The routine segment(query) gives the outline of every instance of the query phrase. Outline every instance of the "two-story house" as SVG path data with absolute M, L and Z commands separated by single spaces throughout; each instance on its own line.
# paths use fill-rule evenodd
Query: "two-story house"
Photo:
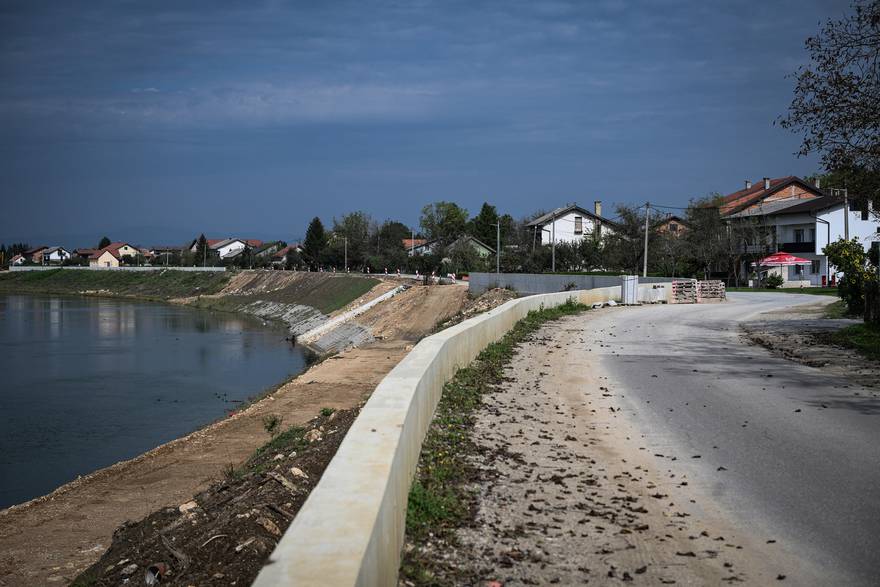
M 798 177 L 791 176 L 777 179 L 766 178 L 754 184 L 747 182 L 744 189 L 727 196 L 722 200 L 721 213 L 732 227 L 750 226 L 762 235 L 760 241 L 747 246 L 755 247 L 759 245 L 762 251 L 747 251 L 759 253 L 787 252 L 810 261 L 810 265 L 774 268 L 769 272 L 781 274 L 785 282 L 782 287 L 793 287 L 829 285 L 836 274 L 835 268 L 829 265 L 822 251 L 827 244 L 841 238 L 856 239 L 868 250 L 875 239 L 880 239 L 880 223 L 871 209 L 853 210 L 849 208 L 843 196 L 835 192 L 834 195 Z
M 534 234 L 534 239 L 537 244 L 566 243 L 578 243 L 586 237 L 602 238 L 602 236 L 614 232 L 616 224 L 612 221 L 602 216 L 602 201 L 595 201 L 593 212 L 574 204 L 556 209 L 533 220 L 526 225 Z

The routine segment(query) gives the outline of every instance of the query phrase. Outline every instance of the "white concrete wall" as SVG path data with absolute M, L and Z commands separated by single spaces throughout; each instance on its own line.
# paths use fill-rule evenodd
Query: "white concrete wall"
M 537 295 L 513 300 L 495 309 L 423 339 L 379 384 L 355 421 L 319 482 L 284 535 L 254 584 L 258 587 L 285 585 L 353 586 L 396 585 L 404 532 L 407 498 L 423 441 L 444 385 L 458 369 L 466 366 L 489 344 L 498 340 L 531 310 L 560 305 L 570 299 L 589 304 L 621 299 L 618 287 Z M 658 291 L 650 285 L 640 286 L 640 297 L 647 298 Z

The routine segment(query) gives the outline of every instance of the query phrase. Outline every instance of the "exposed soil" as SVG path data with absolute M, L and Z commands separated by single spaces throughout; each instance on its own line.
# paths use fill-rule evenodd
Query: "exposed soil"
M 485 291 L 475 298 L 468 298 L 460 312 L 439 326 L 440 330 L 464 321 L 472 317 L 495 308 L 518 296 L 513 290 L 501 288 L 494 288 Z
M 788 310 L 761 314 L 759 318 L 742 324 L 745 339 L 768 349 L 774 354 L 796 362 L 844 377 L 858 385 L 880 388 L 880 363 L 867 359 L 852 349 L 833 344 L 831 335 L 838 330 L 863 321 L 856 319 L 832 319 L 824 317 L 826 305 L 834 300 L 823 300 L 814 304 L 794 307 Z
M 98 559 L 109 546 L 115 529 L 128 520 L 138 520 L 164 508 L 179 506 L 223 476 L 223 468 L 243 462 L 268 439 L 261 420 L 270 413 L 283 416 L 285 425 L 304 425 L 324 407 L 345 410 L 356 408 L 412 347 L 412 342 L 430 333 L 436 323 L 458 312 L 467 292 L 462 286 L 415 287 L 364 314 L 386 339 L 330 357 L 256 403 L 219 422 L 132 459 L 101 470 L 66 485 L 47 496 L 0 512 L 0 585 L 38 585 L 67 583 Z
M 304 428 L 287 430 L 261 449 L 240 469 L 228 472 L 225 478 L 178 507 L 163 508 L 137 523 L 126 523 L 114 533 L 112 545 L 104 555 L 75 581 L 75 585 L 114 586 L 123 583 L 142 584 L 147 576 L 162 571 L 161 583 L 171 585 L 250 585 L 258 574 L 264 562 L 320 478 L 357 414 L 357 409 L 321 415 Z
M 664 468 L 662 455 L 648 456 L 638 444 L 637 435 L 618 415 L 609 382 L 597 378 L 589 349 L 594 342 L 584 328 L 589 315 L 566 318 L 546 325 L 522 345 L 504 372 L 506 382 L 484 396 L 471 436 L 477 447 L 471 461 L 478 472 L 473 488 L 476 494 L 470 524 L 458 531 L 454 540 L 407 546 L 411 555 L 423 560 L 436 576 L 429 584 L 497 584 L 510 585 L 618 583 L 719 585 L 728 583 L 769 584 L 786 578 L 761 556 L 762 545 L 736 534 L 724 521 L 702 513 L 685 479 Z

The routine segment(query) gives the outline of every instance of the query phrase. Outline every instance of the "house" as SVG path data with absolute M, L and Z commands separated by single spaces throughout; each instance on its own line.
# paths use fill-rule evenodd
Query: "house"
M 403 248 L 410 254 L 416 247 L 420 247 L 428 242 L 427 239 L 419 238 L 403 238 L 402 241 Z
M 534 231 L 534 239 L 536 243 L 541 244 L 559 243 L 563 242 L 578 243 L 589 235 L 600 239 L 605 234 L 613 233 L 616 227 L 615 223 L 601 215 L 602 209 L 602 201 L 596 201 L 592 212 L 574 204 L 558 208 L 531 221 L 526 226 Z
M 870 209 L 851 210 L 841 195 L 831 194 L 798 177 L 789 176 L 777 179 L 765 178 L 757 184 L 746 183 L 746 188 L 725 197 L 721 205 L 722 216 L 732 226 L 752 226 L 757 236 L 754 244 L 744 246 L 749 249 L 741 252 L 767 253 L 784 252 L 794 254 L 811 262 L 809 266 L 802 265 L 772 268 L 769 272 L 780 274 L 784 280 L 783 287 L 828 286 L 836 274 L 835 268 L 829 264 L 822 250 L 828 244 L 841 238 L 856 239 L 868 250 L 874 240 L 879 238 L 880 223 Z
M 679 236 L 683 234 L 688 228 L 686 221 L 680 217 L 675 215 L 669 215 L 655 223 L 655 228 L 656 232 L 664 235 Z
M 37 264 L 42 264 L 42 258 L 43 252 L 49 247 L 45 246 L 39 246 L 28 250 L 23 253 L 23 255 L 27 261 Z
M 467 235 L 462 235 L 445 247 L 446 251 L 463 246 L 468 246 L 472 248 L 482 257 L 495 254 L 495 249 L 489 246 L 473 236 Z M 440 240 L 431 240 L 412 247 L 407 253 L 411 256 L 417 256 L 437 253 L 444 249 Z
M 272 256 L 271 264 L 275 267 L 285 267 L 288 253 L 292 251 L 299 253 L 303 252 L 302 246 L 295 242 L 294 244 L 286 246 L 276 252 Z
M 54 247 L 49 247 L 42 251 L 42 260 L 43 264 L 61 264 L 70 259 L 71 255 L 67 250 L 59 246 L 52 246 Z
M 284 248 L 282 241 L 273 241 L 275 242 L 264 243 L 263 245 L 254 248 L 254 256 L 258 258 L 266 258 L 272 256 L 283 248 Z
M 10 259 L 9 264 L 11 266 L 19 266 L 24 264 L 26 260 L 22 254 L 16 254 Z
M 229 237 L 224 239 L 206 239 L 209 255 L 217 255 L 221 259 L 230 259 L 236 256 L 247 246 L 253 249 L 259 248 L 263 246 L 263 241 L 256 239 L 242 239 Z M 198 251 L 198 238 L 192 240 L 187 248 L 194 253 Z
M 186 248 L 185 246 L 176 245 L 159 245 L 157 246 L 150 247 L 149 251 L 152 264 L 167 265 L 171 263 L 175 256 L 179 257 Z
M 73 252 L 73 257 L 83 260 L 87 260 L 99 249 L 89 248 L 76 248 Z
M 94 252 L 89 258 L 89 265 L 93 267 L 112 268 L 119 267 L 125 258 L 137 259 L 138 255 L 142 254 L 139 249 L 124 242 L 116 242 Z

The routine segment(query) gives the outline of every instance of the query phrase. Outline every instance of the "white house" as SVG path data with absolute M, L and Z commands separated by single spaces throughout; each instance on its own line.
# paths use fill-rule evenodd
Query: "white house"
M 593 213 L 575 204 L 556 209 L 533 220 L 526 225 L 534 234 L 533 238 L 537 244 L 563 243 L 561 242 L 577 243 L 587 236 L 599 238 L 613 232 L 617 224 L 601 215 L 602 208 L 601 201 L 595 201 Z
M 495 254 L 495 249 L 484 243 L 475 237 L 468 235 L 462 235 L 447 246 L 445 250 L 449 251 L 456 248 L 466 246 L 471 247 L 479 256 L 484 257 Z M 444 248 L 439 240 L 433 240 L 431 241 L 425 241 L 418 245 L 412 246 L 408 252 L 409 256 L 415 256 L 431 254 L 435 254 Z
M 67 250 L 59 246 L 53 246 L 42 251 L 42 262 L 45 264 L 61 264 L 66 260 L 70 259 L 71 255 Z
M 218 255 L 220 259 L 225 259 L 232 258 L 241 253 L 246 248 L 247 244 L 244 240 L 238 239 L 224 239 L 210 246 L 210 249 Z
M 783 287 L 821 286 L 830 284 L 836 274 L 834 266 L 829 267 L 827 257 L 821 252 L 825 246 L 842 238 L 857 239 L 867 251 L 875 240 L 880 240 L 880 222 L 870 209 L 844 211 L 845 203 L 843 197 L 838 195 L 828 195 L 817 187 L 795 177 L 777 179 L 766 178 L 754 187 L 749 182 L 746 189 L 727 197 L 736 196 L 747 190 L 754 192 L 726 215 L 728 222 L 751 219 L 758 222 L 768 233 L 767 247 L 770 252 L 787 252 L 812 262 L 809 266 L 803 265 L 775 269 L 770 272 L 780 274 L 785 281 Z

